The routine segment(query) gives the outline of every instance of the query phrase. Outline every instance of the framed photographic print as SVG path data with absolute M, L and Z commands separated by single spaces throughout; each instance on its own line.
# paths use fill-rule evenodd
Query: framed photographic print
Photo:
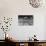
M 33 25 L 33 15 L 18 15 L 18 24 L 21 25 Z

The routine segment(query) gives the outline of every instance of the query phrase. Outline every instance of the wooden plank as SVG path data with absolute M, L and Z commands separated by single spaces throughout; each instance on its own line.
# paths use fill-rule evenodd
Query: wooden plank
M 24 43 L 24 46 L 28 46 L 28 43 Z

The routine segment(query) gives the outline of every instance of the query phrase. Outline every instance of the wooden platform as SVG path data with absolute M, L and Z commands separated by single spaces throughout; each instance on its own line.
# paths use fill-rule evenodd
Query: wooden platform
M 35 41 L 23 40 L 11 40 L 8 39 L 4 40 L 0 40 L 0 46 L 23 46 L 21 45 L 26 46 L 46 46 L 46 40 L 43 40 Z

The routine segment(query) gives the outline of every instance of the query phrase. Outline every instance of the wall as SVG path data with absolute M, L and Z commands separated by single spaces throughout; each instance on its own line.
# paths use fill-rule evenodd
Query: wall
M 28 0 L 0 0 L 0 18 L 5 16 L 8 17 L 13 17 L 13 20 L 12 25 L 10 31 L 8 31 L 10 34 L 18 40 L 26 40 L 30 38 L 28 37 L 32 37 L 35 33 L 36 34 L 38 39 L 41 40 L 42 40 L 46 39 L 45 36 L 44 32 L 45 34 L 45 27 L 44 29 L 45 25 L 45 17 L 46 13 L 44 12 L 46 12 L 46 8 L 45 7 L 35 8 L 31 7 Z M 18 15 L 33 15 L 34 17 L 34 25 L 32 26 L 19 26 L 18 23 Z M 3 32 L 1 31 L 0 30 L 0 35 L 3 35 L 1 33 Z M 0 36 L 0 40 L 1 39 L 4 37 Z

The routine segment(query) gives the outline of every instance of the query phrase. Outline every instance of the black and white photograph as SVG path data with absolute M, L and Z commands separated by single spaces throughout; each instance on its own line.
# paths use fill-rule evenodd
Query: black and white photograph
M 21 25 L 33 25 L 33 15 L 19 15 L 18 18 L 18 24 Z

